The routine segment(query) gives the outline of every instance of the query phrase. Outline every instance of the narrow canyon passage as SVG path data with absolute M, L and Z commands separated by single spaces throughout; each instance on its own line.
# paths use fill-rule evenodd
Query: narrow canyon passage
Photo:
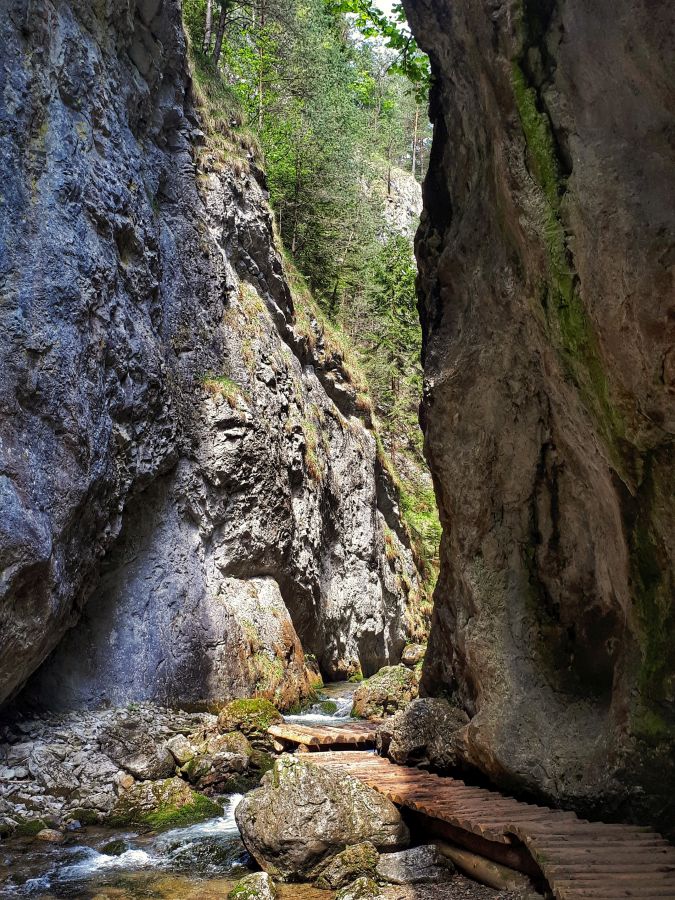
M 400 900 L 616 896 L 672 897 L 675 788 L 673 357 L 674 8 L 664 1 L 404 0 L 403 6 L 359 0 L 0 0 L 0 895 L 24 897 Z M 553 863 L 538 816 L 572 828 L 567 855 L 592 853 L 585 872 Z

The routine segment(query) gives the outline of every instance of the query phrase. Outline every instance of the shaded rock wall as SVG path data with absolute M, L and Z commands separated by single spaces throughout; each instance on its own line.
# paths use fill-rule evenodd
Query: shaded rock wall
M 0 1 L 0 163 L 4 174 L 0 225 L 1 501 L 0 702 L 14 694 L 74 625 L 62 645 L 30 687 L 30 695 L 60 705 L 154 699 L 174 703 L 219 699 L 258 690 L 285 704 L 307 692 L 309 680 L 302 649 L 314 652 L 327 675 L 374 670 L 399 655 L 406 635 L 406 588 L 417 579 L 389 482 L 377 461 L 374 437 L 356 416 L 356 394 L 339 357 L 327 350 L 316 322 L 311 340 L 296 328 L 293 300 L 274 242 L 265 190 L 244 164 L 215 170 L 194 112 L 186 66 L 186 51 L 178 0 Z
M 630 814 L 672 825 L 675 790 L 675 679 L 673 583 L 673 388 L 673 207 L 668 188 L 673 182 L 673 6 L 636 0 L 543 2 L 406 0 L 413 31 L 431 58 L 435 79 L 431 102 L 434 142 L 417 245 L 426 383 L 422 419 L 444 527 L 441 574 L 424 681 L 429 693 L 450 687 L 473 718 L 466 732 L 465 756 L 500 782 L 605 814 Z

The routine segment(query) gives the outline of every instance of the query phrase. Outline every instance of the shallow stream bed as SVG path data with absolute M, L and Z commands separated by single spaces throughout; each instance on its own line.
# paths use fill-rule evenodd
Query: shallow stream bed
M 12 838 L 0 842 L 0 896 L 46 900 L 50 898 L 82 898 L 86 900 L 135 900 L 139 898 L 169 898 L 176 900 L 224 898 L 239 878 L 248 873 L 250 859 L 241 841 L 234 818 L 234 810 L 241 794 L 223 797 L 223 815 L 199 824 L 155 834 L 140 833 L 131 829 L 88 827 L 68 832 L 62 844 L 50 844 L 31 838 Z M 287 717 L 289 721 L 306 723 L 321 722 L 326 724 L 349 720 L 352 703 L 354 684 L 328 685 L 316 704 L 300 714 Z M 303 885 L 281 886 L 280 900 L 327 900 L 334 893 Z

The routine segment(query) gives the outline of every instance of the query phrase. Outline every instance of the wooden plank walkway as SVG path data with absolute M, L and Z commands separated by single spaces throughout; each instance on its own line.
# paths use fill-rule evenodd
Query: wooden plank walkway
M 308 749 L 353 746 L 358 746 L 366 748 L 375 746 L 377 731 L 377 727 L 373 723 L 361 722 L 349 722 L 344 725 L 327 726 L 323 725 L 312 725 L 308 726 L 286 723 L 270 726 L 267 733 L 282 743 L 301 746 Z
M 312 763 L 335 767 L 371 786 L 397 804 L 445 824 L 450 828 L 477 836 L 485 846 L 524 845 L 539 867 L 557 900 L 620 900 L 624 898 L 675 900 L 675 847 L 648 827 L 588 822 L 571 813 L 521 802 L 493 791 L 468 786 L 458 779 L 438 776 L 423 770 L 395 765 L 388 760 L 370 753 L 337 751 L 312 754 Z

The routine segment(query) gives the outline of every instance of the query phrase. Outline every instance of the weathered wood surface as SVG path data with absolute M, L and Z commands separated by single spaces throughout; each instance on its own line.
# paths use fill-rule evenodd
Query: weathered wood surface
M 356 752 L 313 753 L 312 762 L 341 769 L 381 792 L 396 804 L 474 835 L 495 845 L 522 843 L 534 858 L 557 900 L 620 900 L 624 898 L 675 900 L 675 848 L 657 833 L 647 827 L 589 822 L 570 813 L 521 802 L 492 791 L 468 786 L 458 779 L 443 777 L 418 769 L 396 765 L 378 755 Z
M 343 725 L 328 726 L 324 725 L 303 725 L 286 723 L 273 725 L 268 728 L 268 733 L 277 740 L 288 743 L 309 747 L 353 746 L 374 747 L 377 733 L 376 728 L 370 723 L 350 722 Z

